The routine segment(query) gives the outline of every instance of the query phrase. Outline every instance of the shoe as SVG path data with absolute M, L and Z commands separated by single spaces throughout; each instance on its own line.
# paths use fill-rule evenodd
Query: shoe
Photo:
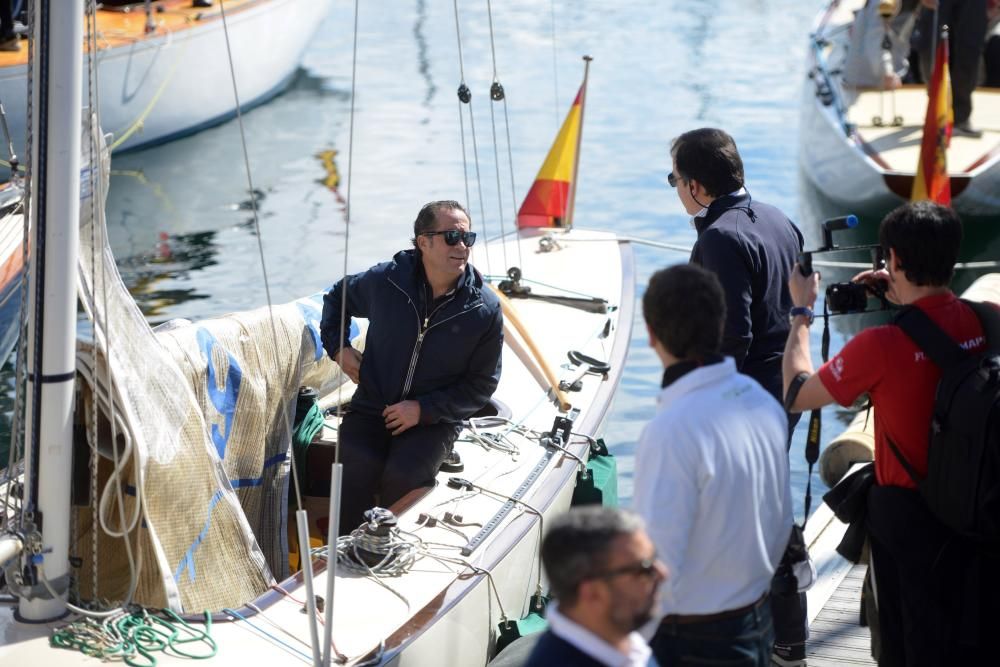
M 970 122 L 967 120 L 960 123 L 955 123 L 953 126 L 953 134 L 956 135 L 971 138 L 981 138 L 983 134 L 982 130 L 973 128 Z
M 0 41 L 0 51 L 7 52 L 16 52 L 20 50 L 20 39 L 16 34 L 13 36 Z
M 771 665 L 777 667 L 806 667 L 806 649 L 805 644 L 783 644 L 775 643 L 771 658 Z

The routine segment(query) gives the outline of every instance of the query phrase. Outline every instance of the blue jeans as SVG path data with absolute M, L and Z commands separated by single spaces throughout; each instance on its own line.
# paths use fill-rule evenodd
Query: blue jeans
M 666 618 L 661 623 L 650 643 L 655 657 L 662 667 L 691 666 L 768 667 L 774 639 L 770 597 L 743 613 L 726 619 L 691 623 L 679 623 Z

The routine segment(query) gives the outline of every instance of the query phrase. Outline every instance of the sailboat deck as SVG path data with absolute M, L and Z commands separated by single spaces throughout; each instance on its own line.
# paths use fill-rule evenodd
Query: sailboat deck
M 895 91 L 865 90 L 854 94 L 854 99 L 848 98 L 848 120 L 855 125 L 861 138 L 892 171 L 913 172 L 917 165 L 926 110 L 926 87 L 922 85 L 906 85 Z M 1000 154 L 1000 89 L 981 89 L 973 93 L 973 111 L 971 122 L 974 127 L 983 131 L 981 139 L 953 135 L 947 154 L 949 169 L 953 172 L 968 172 L 986 162 L 989 156 Z M 901 116 L 902 124 L 897 126 L 891 125 L 894 115 Z M 875 121 L 880 116 L 885 124 L 877 125 Z

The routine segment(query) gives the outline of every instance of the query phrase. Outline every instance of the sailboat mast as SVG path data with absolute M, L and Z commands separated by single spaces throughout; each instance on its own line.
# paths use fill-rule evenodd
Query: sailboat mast
M 565 227 L 572 227 L 575 207 L 575 197 L 577 185 L 577 178 L 580 153 L 580 148 L 582 141 L 583 124 L 586 105 L 586 100 L 587 82 L 589 70 L 589 65 L 593 58 L 586 54 L 583 58 L 585 64 L 585 68 L 583 82 L 581 89 L 579 128 L 573 166 L 568 205 L 567 210 Z
M 30 561 L 35 595 L 21 597 L 19 615 L 30 622 L 58 618 L 65 613 L 69 574 L 69 530 L 77 304 L 76 278 L 79 234 L 83 16 L 79 3 L 38 0 L 34 3 L 35 53 L 32 76 L 34 106 L 31 120 L 33 180 L 31 213 L 33 236 L 31 245 L 27 366 L 31 371 L 27 377 L 26 434 L 26 495 L 22 522 L 41 535 L 40 554 Z

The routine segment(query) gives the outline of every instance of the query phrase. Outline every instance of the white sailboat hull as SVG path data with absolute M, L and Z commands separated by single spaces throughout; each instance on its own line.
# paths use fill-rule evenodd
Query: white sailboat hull
M 894 92 L 851 88 L 844 85 L 840 72 L 848 38 L 847 26 L 856 10 L 864 4 L 863 0 L 851 0 L 844 2 L 836 1 L 820 12 L 810 38 L 801 108 L 799 157 L 802 169 L 815 186 L 833 202 L 843 206 L 845 210 L 887 210 L 908 200 L 916 172 L 927 102 L 925 86 L 908 85 Z M 953 136 L 947 155 L 953 206 L 960 214 L 995 215 L 1000 211 L 1000 89 L 980 88 L 973 95 L 973 124 L 985 131 L 980 139 Z M 884 115 L 887 121 L 892 114 L 899 115 L 902 125 L 876 125 L 875 119 Z
M 233 117 L 236 109 L 222 20 L 207 12 L 205 18 L 188 28 L 136 39 L 128 44 L 103 48 L 98 51 L 98 89 L 102 127 L 113 134 L 113 141 L 130 134 L 115 150 L 120 151 L 161 143 L 219 123 Z M 332 0 L 269 0 L 244 8 L 236 7 L 225 15 L 241 104 L 245 109 L 265 101 L 282 91 L 293 77 L 308 43 L 329 10 Z M 0 98 L 5 106 L 15 148 L 23 151 L 26 122 L 26 65 L 0 68 Z M 86 104 L 88 82 L 84 77 L 84 99 Z

